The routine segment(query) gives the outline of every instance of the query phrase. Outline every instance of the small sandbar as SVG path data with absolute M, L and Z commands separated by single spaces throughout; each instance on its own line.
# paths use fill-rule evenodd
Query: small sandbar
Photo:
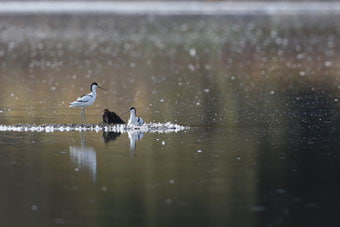
M 0 125 L 0 131 L 5 132 L 45 132 L 49 133 L 56 132 L 87 131 L 93 131 L 97 132 L 101 131 L 112 132 L 116 132 L 123 133 L 135 131 L 143 132 L 158 133 L 168 133 L 175 132 L 184 131 L 189 129 L 189 127 L 176 124 L 169 122 L 165 123 L 148 123 L 141 126 L 134 126 L 123 124 L 111 125 L 99 123 L 101 124 L 43 124 L 39 125 L 33 124 L 28 124 L 6 125 Z

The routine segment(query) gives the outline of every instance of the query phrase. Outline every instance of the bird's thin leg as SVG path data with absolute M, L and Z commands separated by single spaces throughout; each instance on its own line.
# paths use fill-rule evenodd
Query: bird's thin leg
M 85 107 L 83 108 L 84 110 L 84 123 L 86 124 L 85 111 Z
M 84 124 L 85 118 L 85 109 L 83 106 L 82 109 L 81 114 L 82 124 Z
M 82 110 L 80 114 L 81 116 L 81 124 L 83 124 L 83 107 Z

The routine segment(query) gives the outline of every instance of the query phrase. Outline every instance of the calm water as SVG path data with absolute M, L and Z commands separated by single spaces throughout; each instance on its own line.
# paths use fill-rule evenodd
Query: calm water
M 300 15 L 278 16 L 127 16 L 92 15 L 16 16 L 2 15 L 0 22 L 0 123 L 6 125 L 24 123 L 80 123 L 80 109 L 68 109 L 68 103 L 89 90 L 89 84 L 94 81 L 106 88 L 105 92 L 99 91 L 96 103 L 86 110 L 88 123 L 100 123 L 103 108 L 108 108 L 119 113 L 134 105 L 146 122 L 171 122 L 189 126 L 191 130 L 167 134 L 147 133 L 143 135 L 113 134 L 90 132 L 26 133 L 0 132 L 0 226 L 260 226 L 334 226 L 338 225 L 340 160 L 339 149 L 340 48 L 339 37 L 340 31 L 339 16 Z

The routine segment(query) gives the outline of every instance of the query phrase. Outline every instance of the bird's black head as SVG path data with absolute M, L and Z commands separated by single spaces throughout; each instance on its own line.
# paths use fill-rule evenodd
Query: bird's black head
M 103 113 L 106 113 L 111 112 L 109 110 L 105 108 L 103 111 L 105 112 Z
M 136 114 L 136 108 L 135 107 L 131 107 L 128 112 Z
M 98 87 L 99 87 L 97 83 L 95 82 L 94 82 L 90 85 L 90 89 L 92 92 L 93 86 Z
M 91 91 L 93 91 L 93 88 L 100 88 L 98 89 L 107 90 L 101 87 L 95 82 L 93 82 L 90 87 Z

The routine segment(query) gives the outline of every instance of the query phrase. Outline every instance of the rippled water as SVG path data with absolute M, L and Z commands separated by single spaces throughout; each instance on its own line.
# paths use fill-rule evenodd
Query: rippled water
M 0 132 L 0 219 L 3 226 L 175 226 L 329 226 L 336 225 L 339 194 L 339 85 L 339 15 L 252 15 L 189 16 L 151 15 L 57 15 L 1 15 L 0 27 L 0 125 L 25 124 L 80 124 L 80 109 L 69 109 L 67 104 L 80 95 L 88 92 L 90 83 L 95 81 L 108 90 L 99 92 L 95 104 L 86 110 L 88 124 L 102 122 L 102 109 L 108 108 L 117 112 L 127 121 L 128 116 L 120 113 L 134 106 L 146 122 L 171 122 L 191 127 L 190 129 L 175 133 L 134 133 L 84 132 Z

